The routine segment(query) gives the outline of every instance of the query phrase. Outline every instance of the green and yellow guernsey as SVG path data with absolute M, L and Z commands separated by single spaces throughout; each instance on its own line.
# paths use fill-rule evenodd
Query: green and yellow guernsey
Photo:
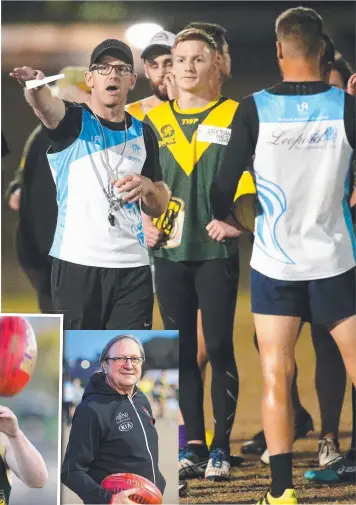
M 172 197 L 166 213 L 154 222 L 156 226 L 163 229 L 165 239 L 161 247 L 153 251 L 154 256 L 174 261 L 201 261 L 229 257 L 237 250 L 237 239 L 228 239 L 222 243 L 212 240 L 205 228 L 213 218 L 210 202 L 210 188 L 230 137 L 230 125 L 237 109 L 239 103 L 225 97 L 219 97 L 201 109 L 180 110 L 176 101 L 167 102 L 153 109 L 147 114 L 145 121 L 153 127 L 158 140 L 161 166 L 164 180 L 172 191 Z

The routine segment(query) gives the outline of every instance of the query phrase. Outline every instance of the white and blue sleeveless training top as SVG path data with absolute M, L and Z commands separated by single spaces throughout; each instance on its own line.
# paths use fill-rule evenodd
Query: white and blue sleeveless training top
M 53 244 L 49 254 L 56 258 L 82 265 L 110 268 L 131 268 L 149 264 L 148 254 L 144 238 L 140 208 L 135 204 L 127 204 L 120 210 L 115 213 L 115 223 L 112 227 L 108 221 L 109 205 L 97 176 L 99 174 L 105 188 L 108 184 L 108 175 L 106 170 L 104 153 L 105 145 L 101 129 L 97 119 L 82 106 L 82 126 L 80 134 L 70 146 L 59 152 L 47 154 L 48 159 L 57 188 L 58 218 Z M 142 122 L 132 117 L 132 123 L 127 132 L 127 139 L 122 162 L 119 168 L 120 174 L 141 173 L 146 157 L 146 153 Z M 125 141 L 125 132 L 121 130 L 113 130 L 101 125 L 104 132 L 110 167 L 116 167 L 121 157 Z
M 254 162 L 258 199 L 262 211 L 256 219 L 254 244 L 251 265 L 254 269 L 271 278 L 294 281 L 320 279 L 338 275 L 354 267 L 356 254 L 355 236 L 348 204 L 349 190 L 349 172 L 353 151 L 345 134 L 344 115 L 345 92 L 333 87 L 324 92 L 312 95 L 280 95 L 270 93 L 264 90 L 253 95 L 259 119 L 259 129 Z

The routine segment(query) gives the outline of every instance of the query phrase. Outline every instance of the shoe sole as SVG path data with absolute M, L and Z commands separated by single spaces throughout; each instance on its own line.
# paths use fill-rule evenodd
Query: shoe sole
M 205 478 L 207 479 L 207 480 L 216 482 L 229 481 L 230 479 L 230 475 L 229 477 L 215 476 L 209 476 Z

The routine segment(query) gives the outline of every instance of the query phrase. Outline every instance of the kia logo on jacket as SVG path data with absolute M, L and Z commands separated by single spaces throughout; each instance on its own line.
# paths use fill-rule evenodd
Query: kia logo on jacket
M 119 428 L 120 431 L 127 431 L 132 429 L 133 428 L 133 424 L 130 422 L 127 422 L 120 424 L 118 428 Z

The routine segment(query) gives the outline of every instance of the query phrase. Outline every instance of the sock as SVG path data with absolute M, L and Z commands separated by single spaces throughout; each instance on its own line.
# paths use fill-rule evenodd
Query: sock
M 188 442 L 186 434 L 185 425 L 179 425 L 179 448 L 183 448 L 186 447 Z
M 200 444 L 188 443 L 188 448 L 194 452 L 199 458 L 200 459 L 207 459 L 209 456 L 209 451 L 206 445 L 204 444 Z
M 271 495 L 276 498 L 280 497 L 286 489 L 290 489 L 293 488 L 292 477 L 292 453 L 285 453 L 272 456 L 270 456 L 270 464 L 272 479 L 271 491 Z

